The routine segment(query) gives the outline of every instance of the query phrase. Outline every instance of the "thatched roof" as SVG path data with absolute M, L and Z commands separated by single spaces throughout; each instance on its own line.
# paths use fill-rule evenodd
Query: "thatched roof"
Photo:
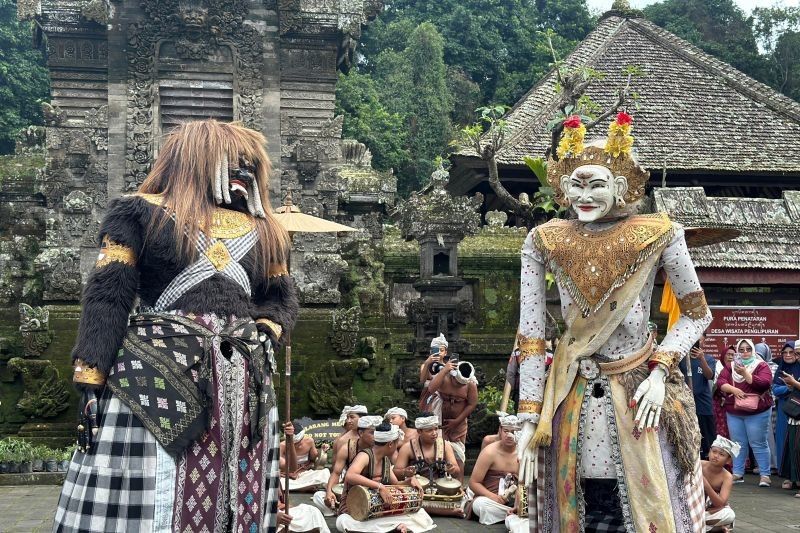
M 690 249 L 690 253 L 697 267 L 714 268 L 765 269 L 783 269 L 800 270 L 800 261 L 796 252 L 800 249 L 800 191 L 784 191 L 782 199 L 715 197 L 707 197 L 701 187 L 654 188 L 653 194 L 655 211 L 667 211 L 671 218 L 689 227 L 705 227 L 719 225 L 732 226 L 741 231 L 742 235 L 728 242 Z
M 641 110 L 635 112 L 634 131 L 639 160 L 648 169 L 655 171 L 665 167 L 672 171 L 705 172 L 743 172 L 753 174 L 800 174 L 800 153 L 797 149 L 797 140 L 800 136 L 800 104 L 750 77 L 654 24 L 641 18 L 629 19 L 612 13 L 606 16 L 566 60 L 567 67 L 587 66 L 602 72 L 606 77 L 593 83 L 587 92 L 592 99 L 605 106 L 611 104 L 623 82 L 622 69 L 632 64 L 643 69 L 647 75 L 633 80 L 631 89 L 640 95 Z M 514 107 L 507 116 L 510 131 L 506 145 L 498 155 L 498 162 L 504 166 L 523 165 L 523 157 L 543 155 L 550 141 L 546 125 L 556 113 L 555 73 L 551 72 L 534 86 Z M 591 131 L 587 137 L 605 136 L 607 123 Z M 475 157 L 474 152 L 464 151 L 460 156 Z

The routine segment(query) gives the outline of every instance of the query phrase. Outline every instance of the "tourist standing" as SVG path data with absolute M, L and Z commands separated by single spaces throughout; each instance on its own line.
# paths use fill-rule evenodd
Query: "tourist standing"
M 772 403 L 771 387 L 772 376 L 769 366 L 755 354 L 755 347 L 750 339 L 742 339 L 736 345 L 737 353 L 731 369 L 724 368 L 718 380 L 718 386 L 730 396 L 727 406 L 727 420 L 731 438 L 741 446 L 743 452 L 734 459 L 733 468 L 734 482 L 742 482 L 748 449 L 752 448 L 761 475 L 759 486 L 769 487 L 771 483 L 769 476 L 770 466 L 770 454 L 767 439 Z
M 685 376 L 687 359 L 691 364 L 691 370 L 692 390 L 701 437 L 701 458 L 706 459 L 711 445 L 716 436 L 714 417 L 712 406 L 711 384 L 713 381 L 716 362 L 713 356 L 704 354 L 702 349 L 705 333 L 698 342 L 690 349 L 689 357 L 681 360 L 679 367 Z
M 778 425 L 776 434 L 778 449 L 778 463 L 781 476 L 787 479 L 783 483 L 784 489 L 800 488 L 800 419 L 789 418 L 782 408 L 794 391 L 800 390 L 800 362 L 794 349 L 795 343 L 787 343 L 782 351 L 782 360 L 777 369 L 773 384 L 773 391 L 778 403 L 777 416 Z
M 736 352 L 735 346 L 728 346 L 724 351 L 716 363 L 715 372 L 715 376 L 713 384 L 712 401 L 712 407 L 715 419 L 716 434 L 729 439 L 730 437 L 727 421 L 726 411 L 726 404 L 729 395 L 721 390 L 718 381 L 721 374 L 722 370 L 726 368 L 730 371 Z

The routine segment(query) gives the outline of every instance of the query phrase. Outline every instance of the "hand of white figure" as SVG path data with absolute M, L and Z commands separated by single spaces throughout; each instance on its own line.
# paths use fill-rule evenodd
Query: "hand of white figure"
M 638 407 L 635 418 L 633 423 L 638 424 L 639 430 L 654 428 L 658 428 L 662 408 L 665 396 L 665 385 L 666 373 L 662 367 L 657 367 L 652 370 L 650 374 L 640 385 L 636 391 L 632 401 L 632 407 Z
M 530 446 L 531 442 L 536 430 L 536 424 L 529 421 L 525 421 L 522 426 L 517 443 L 517 450 L 519 462 L 519 478 L 521 483 L 526 486 L 530 484 L 535 478 L 535 460 L 538 450 Z

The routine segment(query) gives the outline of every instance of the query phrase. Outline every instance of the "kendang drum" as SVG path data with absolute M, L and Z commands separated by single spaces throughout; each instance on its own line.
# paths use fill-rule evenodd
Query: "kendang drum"
M 404 485 L 386 485 L 392 498 L 390 503 L 385 503 L 381 497 L 377 489 L 368 489 L 362 486 L 356 486 L 349 488 L 347 496 L 347 511 L 355 520 L 362 521 L 380 517 L 414 513 L 422 507 L 422 492 L 413 487 Z
M 458 517 L 463 518 L 464 514 L 463 508 L 464 506 L 464 494 L 463 490 L 459 490 L 456 494 L 450 495 L 446 495 L 434 493 L 425 493 L 422 506 L 430 515 Z

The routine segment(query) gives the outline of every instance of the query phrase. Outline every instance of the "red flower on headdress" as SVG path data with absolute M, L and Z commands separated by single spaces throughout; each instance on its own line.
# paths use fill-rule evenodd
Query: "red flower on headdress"
M 567 118 L 563 123 L 564 128 L 576 128 L 580 127 L 581 123 L 581 119 L 579 115 L 572 115 Z
M 619 112 L 617 115 L 616 120 L 617 124 L 622 125 L 628 125 L 632 123 L 633 117 L 625 112 Z

